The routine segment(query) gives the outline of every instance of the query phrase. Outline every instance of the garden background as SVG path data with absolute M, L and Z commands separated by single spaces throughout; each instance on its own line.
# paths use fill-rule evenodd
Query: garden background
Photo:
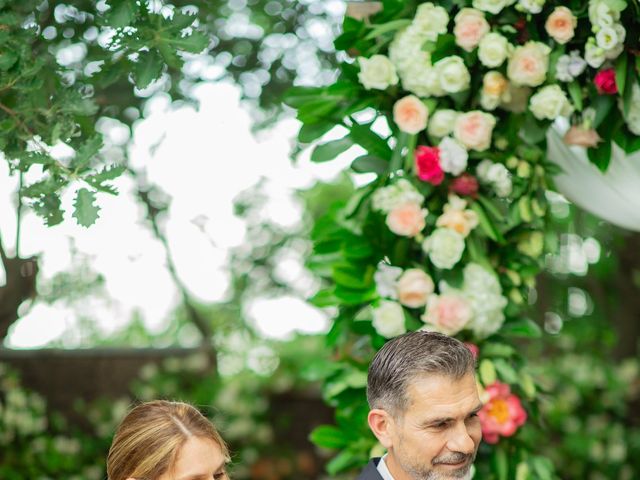
M 0 145 L 4 158 L 0 165 L 0 339 L 0 478 L 105 478 L 104 459 L 116 424 L 133 401 L 162 397 L 192 401 L 215 420 L 234 452 L 233 479 L 352 478 L 376 447 L 362 420 L 366 364 L 384 340 L 360 306 L 378 301 L 373 278 L 378 253 L 395 241 L 388 235 L 372 249 L 342 216 L 346 209 L 356 219 L 367 188 L 380 179 L 380 139 L 389 134 L 388 127 L 354 128 L 371 125 L 374 98 L 361 98 L 335 87 L 357 64 L 352 44 L 364 49 L 376 22 L 374 2 L 246 0 L 216 2 L 72 1 L 0 1 Z M 516 436 L 482 448 L 478 467 L 486 478 L 632 479 L 640 475 L 640 385 L 638 351 L 640 331 L 640 235 L 619 219 L 629 204 L 607 217 L 624 229 L 576 205 L 608 203 L 587 177 L 574 176 L 575 204 L 542 180 L 535 186 L 543 215 L 529 201 L 516 201 L 519 221 L 533 225 L 526 233 L 543 232 L 545 240 L 529 266 L 536 282 L 504 272 L 501 283 L 519 319 L 480 346 L 482 380 L 496 377 L 512 385 L 529 410 L 529 419 Z M 544 161 L 534 157 L 512 171 L 514 184 L 529 187 Z M 483 232 L 501 231 L 488 206 Z M 355 120 L 349 125 L 334 119 L 336 105 Z M 397 12 L 395 2 L 384 2 L 386 12 Z M 379 217 L 371 229 L 387 229 Z M 491 237 L 477 244 L 488 252 Z M 421 325 L 408 317 L 409 329 Z M 346 99 L 363 103 L 337 105 Z

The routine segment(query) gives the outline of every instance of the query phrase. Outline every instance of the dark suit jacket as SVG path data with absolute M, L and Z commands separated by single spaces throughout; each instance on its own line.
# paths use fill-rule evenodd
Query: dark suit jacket
M 383 480 L 377 469 L 377 465 L 380 459 L 378 458 L 373 458 L 367 465 L 363 470 L 360 475 L 356 480 Z

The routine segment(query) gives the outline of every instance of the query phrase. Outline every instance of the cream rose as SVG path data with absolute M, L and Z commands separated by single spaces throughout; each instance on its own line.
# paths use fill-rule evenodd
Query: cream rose
M 557 42 L 561 44 L 565 44 L 574 37 L 575 31 L 577 24 L 577 19 L 568 7 L 560 6 L 554 9 L 545 22 L 545 28 L 548 34 Z
M 458 293 L 449 292 L 439 295 L 432 295 L 427 302 L 427 307 L 425 312 L 421 317 L 422 321 L 431 326 L 435 330 L 448 335 L 454 335 L 461 331 L 469 322 L 473 316 L 473 312 L 470 302 L 462 295 Z
M 474 8 L 494 14 L 498 13 L 507 6 L 512 5 L 516 0 L 473 0 L 473 4 L 472 4 Z
M 448 136 L 443 138 L 439 145 L 440 153 L 440 165 L 443 171 L 457 176 L 465 170 L 467 166 L 468 157 L 468 153 L 464 147 L 460 145 L 457 141 Z
M 386 223 L 390 230 L 397 235 L 402 236 L 413 237 L 419 234 L 425 228 L 425 218 L 427 214 L 427 210 L 423 209 L 417 203 L 406 203 L 396 207 L 389 212 L 386 219 Z
M 456 44 L 467 51 L 472 51 L 480 42 L 483 37 L 489 32 L 490 28 L 489 24 L 485 18 L 484 13 L 478 10 L 471 8 L 462 8 L 459 13 L 455 16 L 454 20 L 455 24 L 453 32 L 455 36 Z
M 397 286 L 397 293 L 399 301 L 404 305 L 411 308 L 417 308 L 425 305 L 430 295 L 434 292 L 435 286 L 431 277 L 421 269 L 408 269 L 402 275 L 398 281 Z
M 587 41 L 585 48 L 585 60 L 589 66 L 595 68 L 599 68 L 605 62 L 606 58 L 605 54 L 605 50 L 600 47 L 596 45 L 594 37 L 590 37 Z
M 451 269 L 454 265 L 458 263 L 462 256 L 465 246 L 464 237 L 455 231 L 448 228 L 437 228 L 430 236 L 425 239 L 422 245 L 423 251 L 428 254 L 430 260 L 437 268 L 444 269 Z
M 451 195 L 448 202 L 444 207 L 442 215 L 437 219 L 436 226 L 441 227 L 448 228 L 455 231 L 465 237 L 478 225 L 478 215 L 472 210 L 466 209 L 466 202 L 462 199 L 454 195 Z
M 437 110 L 430 118 L 428 126 L 428 134 L 437 137 L 444 137 L 450 134 L 453 130 L 455 121 L 459 113 L 454 110 L 448 109 Z
M 565 93 L 558 85 L 548 85 L 541 89 L 530 98 L 530 109 L 536 118 L 543 119 L 554 120 L 561 116 L 569 116 L 574 110 Z
M 481 106 L 487 110 L 493 110 L 504 101 L 509 100 L 508 95 L 509 83 L 505 77 L 498 71 L 491 71 L 486 73 L 483 79 L 483 87 L 481 93 Z
M 472 149 L 478 151 L 486 150 L 491 144 L 492 133 L 496 120 L 493 115 L 480 111 L 471 111 L 466 113 L 459 115 L 454 126 L 454 138 L 468 149 Z
M 404 310 L 400 304 L 390 301 L 382 301 L 378 307 L 373 310 L 373 317 L 372 324 L 378 334 L 379 334 L 386 338 L 392 338 L 404 334 L 407 330 L 405 324 Z
M 485 66 L 491 68 L 495 68 L 503 64 L 503 63 L 508 57 L 513 48 L 509 43 L 506 37 L 492 31 L 483 37 L 479 44 L 478 57 L 481 63 Z
M 412 25 L 414 27 L 430 41 L 436 41 L 438 36 L 439 35 L 447 32 L 447 26 L 449 22 L 449 16 L 446 10 L 440 6 L 435 6 L 431 1 L 418 6 Z
M 519 86 L 538 86 L 544 83 L 549 65 L 549 56 L 551 49 L 546 45 L 540 42 L 530 41 L 523 46 L 516 47 L 513 54 L 509 60 L 507 71 L 509 79 Z
M 529 13 L 536 14 L 540 13 L 545 3 L 545 0 L 518 0 L 518 4 L 517 9 L 525 11 Z
M 358 61 L 360 69 L 358 76 L 360 83 L 367 89 L 374 89 L 383 90 L 398 83 L 399 79 L 397 75 L 395 67 L 391 61 L 385 55 L 374 55 L 370 58 L 358 57 Z
M 398 126 L 401 131 L 411 134 L 416 134 L 426 128 L 428 117 L 428 110 L 422 101 L 417 97 L 413 95 L 408 95 L 399 100 L 394 104 L 393 111 L 393 115 L 394 121 Z
M 441 89 L 447 93 L 456 93 L 465 90 L 469 88 L 471 78 L 468 70 L 462 58 L 458 56 L 450 56 L 442 59 L 434 64 L 435 74 L 438 80 Z

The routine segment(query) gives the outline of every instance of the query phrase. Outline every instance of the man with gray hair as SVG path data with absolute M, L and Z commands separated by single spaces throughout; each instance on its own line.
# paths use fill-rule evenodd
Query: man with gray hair
M 370 428 L 387 452 L 381 459 L 372 459 L 357 480 L 431 480 L 470 479 L 470 471 L 482 436 L 478 412 L 482 407 L 475 378 L 475 361 L 471 352 L 463 343 L 451 337 L 434 332 L 419 331 L 408 333 L 390 340 L 378 352 L 370 365 L 368 373 L 367 396 L 370 409 L 368 420 Z

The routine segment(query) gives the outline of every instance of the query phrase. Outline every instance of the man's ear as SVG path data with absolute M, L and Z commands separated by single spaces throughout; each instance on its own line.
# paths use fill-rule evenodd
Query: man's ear
M 371 409 L 368 415 L 368 423 L 370 428 L 381 444 L 387 450 L 393 446 L 393 439 L 395 435 L 395 422 L 391 415 L 383 409 Z

